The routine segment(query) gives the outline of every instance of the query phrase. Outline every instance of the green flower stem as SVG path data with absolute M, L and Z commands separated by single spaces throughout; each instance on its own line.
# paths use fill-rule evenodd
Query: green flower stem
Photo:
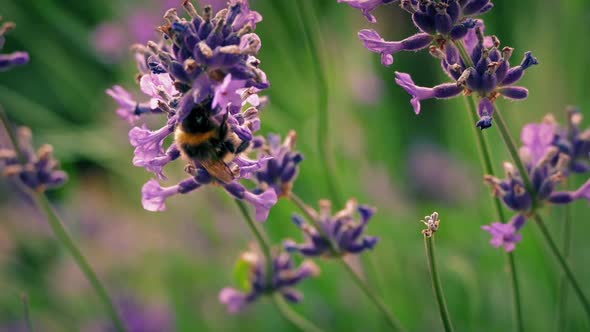
M 54 234 L 70 254 L 78 266 L 91 284 L 107 311 L 117 331 L 121 332 L 125 332 L 126 328 L 122 322 L 108 293 L 87 261 L 68 234 L 63 225 L 63 223 L 55 212 L 46 196 L 42 193 L 27 190 L 32 198 L 40 209 L 44 212 L 46 216 Z M 23 164 L 26 160 L 19 148 L 18 139 L 3 109 L 0 106 L 0 119 L 9 137 L 17 155 L 20 160 Z
M 332 166 L 330 155 L 329 119 L 328 115 L 329 107 L 329 91 L 328 82 L 324 70 L 325 66 L 319 45 L 322 45 L 320 30 L 311 6 L 312 0 L 296 0 L 299 20 L 303 28 L 303 33 L 305 40 L 305 45 L 311 66 L 314 73 L 318 92 L 318 98 L 317 113 L 318 117 L 317 138 L 317 145 L 326 183 L 332 199 L 336 206 L 341 206 L 343 202 L 340 197 L 340 194 L 334 179 L 335 172 Z M 316 30 L 318 33 L 311 33 Z
M 361 289 L 370 300 L 375 304 L 385 317 L 390 327 L 397 331 L 404 331 L 400 324 L 390 311 L 388 307 L 380 297 L 379 295 L 374 292 L 351 266 L 346 262 L 341 255 L 338 260 L 349 274 L 352 278 L 357 287 Z
M 508 267 L 508 271 L 510 279 L 513 305 L 513 315 L 515 330 L 519 332 L 524 331 L 523 321 L 520 297 L 520 292 L 514 255 L 513 251 L 506 254 Z M 490 151 L 482 131 L 473 125 L 473 129 L 477 139 L 481 162 L 485 174 L 494 175 L 494 171 Z M 475 96 L 466 96 L 465 99 L 467 108 L 473 122 L 474 123 L 478 122 L 477 107 Z M 500 199 L 497 197 L 493 197 L 494 206 L 497 216 L 502 223 L 506 223 L 507 219 L 504 213 Z M 465 63 L 472 67 L 474 66 L 470 56 L 468 54 L 462 41 L 455 42 L 455 43 Z
M 435 294 L 440 316 L 443 323 L 444 328 L 446 332 L 452 332 L 453 328 L 448 310 L 445 299 L 436 264 L 436 262 L 433 236 L 428 237 L 424 236 L 425 249 L 430 273 L 431 277 L 433 290 Z
M 27 331 L 30 332 L 34 332 L 34 331 L 30 316 L 29 303 L 28 298 L 26 294 L 22 294 L 21 296 L 22 304 L 23 302 L 24 319 L 26 326 Z
M 285 301 L 280 294 L 273 294 L 273 299 L 274 303 L 283 317 L 285 319 L 292 323 L 296 327 L 302 331 L 307 332 L 323 332 L 323 330 L 319 328 L 299 314 L 292 309 Z
M 506 124 L 500 111 L 494 103 L 494 113 L 493 117 L 504 141 L 515 164 L 523 180 L 526 190 L 534 196 L 535 192 L 527 170 L 521 160 L 516 144 L 509 131 Z
M 341 253 L 339 253 L 336 245 L 331 241 L 331 248 L 334 258 L 338 260 L 349 274 L 355 283 L 375 305 L 382 313 L 385 317 L 389 325 L 396 331 L 404 331 L 400 324 L 391 312 L 385 303 L 374 290 L 370 288 L 367 284 L 349 264 L 344 259 Z M 332 240 L 327 235 L 324 230 L 313 215 L 311 214 L 310 209 L 295 193 L 291 193 L 290 198 L 291 200 L 312 223 L 315 229 L 317 229 L 321 236 L 327 239 Z
M 266 281 L 268 285 L 272 282 L 273 268 L 273 260 L 270 245 L 266 235 L 258 226 L 252 218 L 249 213 L 245 204 L 242 200 L 234 199 L 237 205 L 244 218 L 248 227 L 255 237 L 262 252 L 265 257 L 266 267 Z
M 268 284 L 272 283 L 273 267 L 273 260 L 271 251 L 271 247 L 264 231 L 260 229 L 250 215 L 244 202 L 237 199 L 235 201 L 250 230 L 254 235 L 265 257 L 266 265 L 266 275 Z M 306 332 L 321 332 L 323 331 L 305 318 L 294 311 L 284 301 L 279 294 L 272 294 L 274 302 L 282 317 L 291 323 L 300 330 Z
M 559 291 L 558 308 L 556 321 L 558 325 L 556 331 L 565 331 L 567 327 L 567 322 L 566 318 L 567 308 L 568 292 L 567 277 L 564 273 L 560 278 Z M 571 207 L 569 204 L 564 207 L 564 218 L 562 244 L 562 248 L 564 257 L 567 261 L 571 248 L 571 233 L 572 229 L 571 220 Z
M 52 207 L 49 201 L 45 195 L 40 193 L 34 193 L 31 196 L 39 207 L 46 215 L 54 234 L 71 255 L 88 280 L 103 303 L 117 331 L 122 332 L 127 331 L 117 312 L 106 290 L 89 264 L 68 234 L 64 227 L 62 222 Z
M 26 163 L 26 158 L 22 152 L 18 145 L 18 139 L 6 114 L 3 107 L 0 104 L 0 119 L 9 137 L 10 142 L 11 142 L 15 149 L 14 149 L 17 157 L 20 163 L 22 164 Z
M 576 294 L 579 299 L 588 318 L 590 321 L 590 303 L 580 287 L 580 285 L 576 279 L 567 262 L 560 252 L 557 246 L 553 240 L 543 220 L 539 214 L 535 214 L 534 217 L 535 221 L 541 232 L 551 251 L 556 258 L 558 262 L 566 276 L 569 280 Z

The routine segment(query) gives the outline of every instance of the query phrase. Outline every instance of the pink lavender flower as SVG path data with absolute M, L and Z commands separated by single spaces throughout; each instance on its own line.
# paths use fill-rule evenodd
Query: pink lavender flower
M 151 130 L 145 125 L 133 127 L 129 133 L 129 140 L 135 149 L 133 164 L 154 173 L 159 180 L 165 180 L 164 167 L 181 156 L 181 151 L 186 151 L 186 144 L 175 141 L 166 147 L 164 141 L 181 127 L 186 131 L 195 126 L 196 116 L 204 118 L 197 121 L 210 124 L 207 128 L 220 128 L 221 138 L 232 137 L 232 141 L 222 142 L 229 152 L 220 159 L 231 173 L 232 180 L 221 180 L 210 175 L 203 166 L 204 159 L 192 158 L 185 169 L 190 177 L 173 186 L 163 186 L 155 179 L 150 180 L 142 189 L 142 202 L 145 209 L 152 211 L 164 211 L 168 197 L 180 194 L 185 194 L 212 183 L 220 184 L 232 197 L 249 202 L 256 210 L 256 219 L 262 221 L 267 218 L 270 208 L 277 202 L 277 194 L 272 188 L 250 191 L 239 181 L 252 178 L 256 172 L 265 166 L 269 158 L 265 153 L 258 153 L 252 158 L 255 147 L 254 133 L 260 129 L 260 121 L 257 108 L 263 104 L 257 94 L 270 86 L 265 73 L 259 68 L 260 62 L 255 56 L 261 47 L 260 38 L 253 33 L 254 26 L 263 19 L 257 12 L 250 10 L 247 0 L 231 0 L 227 9 L 214 14 L 211 7 L 205 7 L 201 17 L 189 1 L 182 4 L 190 20 L 178 16 L 175 9 L 168 10 L 164 17 L 167 23 L 159 28 L 165 38 L 159 43 L 150 41 L 146 46 L 135 46 L 139 68 L 142 74 L 140 81 L 141 90 L 149 97 L 149 102 L 138 103 L 124 90 L 117 86 L 107 91 L 121 106 L 116 112 L 127 121 L 138 121 L 147 113 L 164 115 L 167 123 L 159 129 Z M 216 147 L 211 144 L 210 154 L 217 153 Z
M 535 123 L 526 125 L 521 132 L 521 139 L 523 143 L 520 154 L 532 183 L 531 191 L 527 189 L 521 176 L 512 164 L 505 162 L 506 178 L 502 179 L 487 175 L 484 180 L 492 187 L 494 195 L 500 197 L 505 205 L 512 210 L 517 212 L 517 217 L 522 219 L 513 219 L 512 226 L 495 223 L 484 228 L 493 235 L 492 244 L 497 247 L 503 245 L 507 251 L 514 250 L 513 244 L 521 240 L 515 234 L 522 226 L 526 217 L 532 215 L 542 204 L 568 204 L 581 198 L 590 202 L 590 179 L 578 189 L 574 191 L 557 191 L 558 186 L 568 175 L 569 164 L 571 160 L 567 154 L 561 152 L 553 144 L 556 132 L 556 127 L 549 123 Z
M 6 71 L 16 66 L 27 64 L 30 60 L 28 52 L 17 51 L 9 54 L 0 54 L 0 71 Z M 15 24 L 11 22 L 6 22 L 0 26 L 0 50 L 4 47 L 5 41 L 5 33 L 15 28 Z
M 254 250 L 243 254 L 240 260 L 249 265 L 248 282 L 247 286 L 241 289 L 230 287 L 225 288 L 220 291 L 219 296 L 220 302 L 226 305 L 229 313 L 236 313 L 241 311 L 254 302 L 260 297 L 264 295 L 269 295 L 277 292 L 282 295 L 284 299 L 292 303 L 297 303 L 303 300 L 303 294 L 293 288 L 305 279 L 319 274 L 319 268 L 310 260 L 303 262 L 297 269 L 292 258 L 289 254 L 283 252 L 273 257 L 272 267 L 273 276 L 267 277 L 266 261 L 262 255 Z
M 482 226 L 483 229 L 491 234 L 492 238 L 490 242 L 495 248 L 504 247 L 506 252 L 511 252 L 516 248 L 516 244 L 522 240 L 522 234 L 518 233 L 520 229 L 525 225 L 526 217 L 522 214 L 517 214 L 510 222 L 505 224 L 500 222 L 495 222 L 490 225 Z
M 383 65 L 388 66 L 393 64 L 394 60 L 393 55 L 401 51 L 419 51 L 429 46 L 433 40 L 432 36 L 426 33 L 418 33 L 401 41 L 396 42 L 386 41 L 373 29 L 363 29 L 358 34 L 359 38 L 364 44 L 367 49 L 373 52 L 381 54 L 381 61 Z
M 510 66 L 509 60 L 513 52 L 513 48 L 505 47 L 500 50 L 500 41 L 495 37 L 484 37 L 483 32 L 484 27 L 482 20 L 477 20 L 475 29 L 469 30 L 465 37 L 465 43 L 467 51 L 476 67 L 472 67 L 465 63 L 459 55 L 459 51 L 453 43 L 445 43 L 442 47 L 431 46 L 430 52 L 441 59 L 442 67 L 449 76 L 456 81 L 454 89 L 446 83 L 432 88 L 416 86 L 408 74 L 396 72 L 396 82 L 406 90 L 412 97 L 412 105 L 415 112 L 420 113 L 420 100 L 435 98 L 449 98 L 457 95 L 462 91 L 466 94 L 476 94 L 481 97 L 478 109 L 480 119 L 475 125 L 483 130 L 491 126 L 495 100 L 500 96 L 512 100 L 520 100 L 528 98 L 528 90 L 523 87 L 513 85 L 523 77 L 525 70 L 538 63 L 537 59 L 532 56 L 531 52 L 526 52 L 521 64 L 514 67 Z M 446 88 L 442 94 L 441 88 Z
M 32 134 L 30 129 L 22 126 L 18 131 L 18 150 L 25 160 L 19 160 L 19 154 L 13 148 L 4 148 L 0 147 L 0 175 L 8 177 L 14 177 L 31 189 L 40 192 L 58 187 L 65 183 L 67 179 L 67 174 L 59 169 L 59 163 L 53 156 L 53 148 L 49 145 L 43 145 L 38 151 L 34 151 L 32 143 Z
M 306 240 L 302 245 L 290 240 L 285 241 L 285 247 L 288 252 L 298 252 L 306 256 L 327 256 L 351 254 L 358 254 L 366 250 L 370 250 L 374 248 L 378 241 L 377 237 L 363 235 L 367 225 L 374 213 L 376 209 L 363 205 L 358 206 L 356 200 L 349 200 L 345 208 L 333 215 L 331 209 L 331 202 L 323 199 L 320 203 L 320 208 L 319 212 L 309 208 L 309 213 L 314 217 L 315 221 L 313 224 L 309 224 L 304 218 L 298 215 L 293 215 L 293 220 L 296 225 L 303 230 Z M 360 221 L 355 218 L 356 212 L 360 217 Z M 318 230 L 315 225 L 322 228 Z

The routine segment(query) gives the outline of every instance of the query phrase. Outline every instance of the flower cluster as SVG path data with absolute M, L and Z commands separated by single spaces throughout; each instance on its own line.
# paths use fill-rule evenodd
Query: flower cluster
M 303 295 L 293 287 L 305 279 L 319 274 L 319 268 L 311 261 L 304 261 L 297 269 L 291 256 L 287 253 L 282 252 L 273 257 L 272 266 L 272 276 L 269 277 L 266 270 L 267 266 L 263 255 L 255 251 L 250 251 L 242 254 L 241 261 L 247 264 L 248 271 L 247 278 L 247 285 L 241 289 L 229 287 L 222 289 L 219 295 L 219 300 L 227 306 L 229 312 L 235 313 L 240 311 L 263 295 L 267 295 L 278 292 L 282 295 L 284 299 L 295 304 L 303 299 Z
M 529 124 L 524 127 L 521 133 L 522 146 L 520 152 L 521 157 L 531 180 L 532 188 L 527 188 L 522 177 L 511 163 L 505 163 L 506 179 L 501 179 L 491 176 L 486 176 L 485 181 L 490 184 L 495 195 L 501 198 L 504 204 L 518 214 L 507 224 L 496 222 L 482 228 L 492 234 L 492 246 L 498 247 L 503 246 L 507 252 L 514 250 L 516 244 L 523 238 L 518 232 L 524 225 L 527 218 L 535 213 L 537 209 L 545 203 L 562 204 L 568 204 L 579 199 L 584 199 L 590 201 L 590 180 L 574 191 L 558 191 L 557 186 L 567 178 L 572 158 L 553 144 L 559 136 L 555 124 L 545 122 Z
M 570 107 L 566 109 L 568 122 L 566 127 L 560 127 L 555 119 L 552 115 L 545 116 L 544 123 L 551 125 L 554 129 L 555 134 L 553 142 L 553 145 L 557 147 L 561 153 L 566 154 L 570 159 L 569 170 L 575 173 L 585 173 L 590 171 L 590 128 L 583 130 L 580 127 L 583 117 L 581 111 L 575 107 Z
M 512 67 L 509 62 L 513 52 L 513 48 L 507 47 L 500 49 L 500 41 L 494 36 L 488 37 L 484 36 L 484 30 L 483 21 L 477 20 L 475 29 L 469 31 L 463 41 L 466 51 L 469 56 L 466 60 L 461 57 L 459 49 L 454 43 L 447 43 L 441 46 L 431 46 L 430 53 L 441 59 L 442 66 L 446 74 L 456 82 L 452 83 L 444 83 L 431 88 L 416 86 L 409 74 L 397 72 L 395 81 L 412 96 L 411 103 L 416 114 L 420 114 L 421 108 L 420 101 L 433 98 L 443 99 L 455 97 L 462 93 L 466 95 L 475 94 L 480 98 L 478 112 L 480 119 L 475 125 L 483 130 L 492 126 L 492 117 L 495 109 L 494 103 L 499 96 L 512 100 L 520 100 L 528 98 L 528 90 L 523 87 L 513 85 L 523 77 L 525 70 L 539 62 L 530 52 L 526 52 L 523 59 L 519 65 Z
M 314 219 L 312 225 L 308 224 L 302 216 L 294 215 L 293 220 L 296 225 L 304 231 L 307 241 L 302 244 L 298 244 L 291 240 L 285 241 L 285 247 L 288 252 L 298 252 L 305 256 L 329 256 L 351 254 L 358 254 L 366 250 L 373 249 L 379 240 L 377 237 L 363 235 L 368 223 L 376 209 L 363 205 L 358 205 L 355 200 L 349 200 L 345 208 L 332 216 L 332 209 L 331 202 L 327 200 L 322 200 L 319 204 L 320 208 L 318 212 L 308 207 L 308 214 Z M 360 217 L 360 221 L 355 218 L 357 211 Z
M 488 0 L 470 0 L 466 1 L 452 0 L 433 1 L 403 0 L 399 5 L 412 15 L 413 22 L 420 32 L 401 41 L 386 41 L 375 30 L 367 29 L 359 31 L 359 37 L 368 50 L 381 54 L 381 64 L 388 66 L 394 63 L 393 55 L 402 51 L 417 51 L 428 48 L 431 55 L 441 60 L 442 69 L 454 82 L 441 84 L 431 88 L 416 85 L 408 73 L 396 72 L 396 83 L 404 89 L 412 96 L 411 103 L 416 114 L 421 112 L 421 100 L 436 98 L 441 99 L 451 98 L 463 93 L 467 95 L 475 94 L 480 100 L 478 107 L 479 120 L 476 124 L 481 130 L 491 127 L 494 110 L 494 103 L 499 96 L 512 100 L 519 100 L 528 98 L 528 89 L 515 85 L 522 77 L 528 68 L 539 63 L 530 52 L 526 52 L 520 64 L 512 67 L 509 61 L 515 49 L 508 47 L 500 48 L 500 42 L 496 36 L 484 36 L 484 24 L 482 20 L 473 18 L 492 10 L 493 4 Z M 380 5 L 395 2 L 391 1 L 338 0 L 361 9 L 371 22 L 376 21 L 370 12 Z
M 297 177 L 299 169 L 299 165 L 303 160 L 302 154 L 294 150 L 296 135 L 296 131 L 290 131 L 282 143 L 281 136 L 271 133 L 266 141 L 267 144 L 260 149 L 265 154 L 269 155 L 272 159 L 268 160 L 264 166 L 255 173 L 256 180 L 259 185 L 259 190 L 263 191 L 270 187 L 274 190 L 279 197 L 289 197 L 294 183 Z
M 67 174 L 59 169 L 59 163 L 53 156 L 53 149 L 51 145 L 42 145 L 37 152 L 34 151 L 32 143 L 32 134 L 30 128 L 22 127 L 18 129 L 17 137 L 19 146 L 17 147 L 18 151 L 11 148 L 4 148 L 0 147 L 0 175 L 19 179 L 24 185 L 33 190 L 40 192 L 61 186 L 67 181 Z
M 185 19 L 178 16 L 175 9 L 168 10 L 165 15 L 166 24 L 159 27 L 164 39 L 158 43 L 150 41 L 146 46 L 134 46 L 141 74 L 140 83 L 141 89 L 150 99 L 144 102 L 136 102 L 129 93 L 118 85 L 107 91 L 119 104 L 117 115 L 133 123 L 146 114 L 161 114 L 167 121 L 162 128 L 152 131 L 146 125 L 133 127 L 129 133 L 130 142 L 135 148 L 133 164 L 154 173 L 158 179 L 151 179 L 142 189 L 144 208 L 151 211 L 161 211 L 165 209 L 165 202 L 168 197 L 178 194 L 185 194 L 207 184 L 219 184 L 233 197 L 250 202 L 256 209 L 256 219 L 262 221 L 267 218 L 270 208 L 276 203 L 277 193 L 271 187 L 261 191 L 249 191 L 239 180 L 253 177 L 256 172 L 267 165 L 269 157 L 259 151 L 260 139 L 253 136 L 260 129 L 259 108 L 263 103 L 257 94 L 270 86 L 265 73 L 259 68 L 260 62 L 255 56 L 261 48 L 261 40 L 253 31 L 262 18 L 260 14 L 249 9 L 248 0 L 230 0 L 227 8 L 214 14 L 210 6 L 205 6 L 201 16 L 189 1 L 184 1 L 183 6 L 190 19 Z M 182 155 L 190 162 L 185 169 L 190 177 L 174 186 L 162 187 L 158 180 L 165 180 L 163 168 Z M 175 136 L 174 142 L 164 149 L 164 140 L 170 136 Z
M 17 51 L 9 54 L 0 54 L 0 71 L 5 71 L 10 69 L 16 66 L 27 64 L 30 60 L 28 52 Z M 11 22 L 5 22 L 0 28 L 0 50 L 4 47 L 5 39 L 5 33 L 15 28 L 15 24 Z

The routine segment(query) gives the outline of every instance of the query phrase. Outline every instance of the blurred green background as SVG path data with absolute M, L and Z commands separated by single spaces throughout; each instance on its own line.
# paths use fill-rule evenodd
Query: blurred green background
M 141 209 L 141 187 L 151 175 L 131 164 L 132 148 L 127 141 L 128 124 L 115 117 L 115 103 L 103 92 L 115 83 L 139 92 L 134 80 L 136 69 L 127 45 L 110 53 L 96 48 L 97 28 L 106 22 L 129 34 L 130 17 L 139 11 L 158 17 L 165 1 L 0 0 L 0 15 L 18 25 L 8 36 L 4 52 L 22 49 L 31 53 L 31 64 L 0 74 L 0 101 L 14 122 L 33 127 L 36 143 L 49 142 L 71 177 L 66 187 L 50 193 L 74 237 L 116 300 L 132 299 L 143 310 L 166 314 L 177 331 L 295 331 L 267 300 L 260 301 L 240 315 L 229 315 L 217 299 L 218 290 L 231 283 L 234 262 L 252 239 L 230 198 L 214 187 L 169 200 L 167 212 L 151 213 Z M 358 11 L 332 0 L 314 1 L 329 87 L 330 145 L 336 171 L 334 175 L 341 195 L 379 208 L 368 230 L 382 240 L 364 264 L 365 277 L 376 288 L 409 331 L 442 331 L 429 279 L 418 219 L 437 210 L 443 221 L 437 237 L 437 254 L 449 309 L 458 331 L 509 331 L 512 327 L 509 282 L 505 269 L 505 255 L 488 244 L 489 236 L 479 228 L 495 220 L 488 189 L 484 187 L 471 123 L 462 99 L 424 102 L 421 116 L 413 114 L 407 93 L 393 83 L 393 70 L 411 73 L 418 85 L 431 86 L 445 80 L 438 63 L 425 52 L 399 54 L 392 69 L 380 66 L 379 56 L 365 50 L 355 35 L 360 28 L 376 28 L 387 40 L 398 40 L 415 32 L 408 16 L 395 6 L 386 6 L 377 11 L 378 25 L 371 27 Z M 4 180 L 0 192 L 0 331 L 15 331 L 23 313 L 20 295 L 25 292 L 30 299 L 32 320 L 38 331 L 89 331 L 108 319 L 92 290 L 71 259 L 54 240 L 43 217 Z M 516 138 L 523 124 L 540 120 L 547 112 L 565 120 L 564 106 L 573 104 L 589 111 L 590 67 L 589 63 L 590 5 L 586 0 L 551 1 L 495 0 L 495 9 L 485 16 L 487 31 L 515 49 L 514 64 L 530 49 L 542 64 L 529 71 L 521 84 L 530 88 L 530 99 L 519 103 L 499 102 Z M 259 57 L 272 85 L 268 92 L 271 104 L 263 113 L 262 131 L 285 133 L 291 128 L 299 132 L 298 148 L 307 156 L 294 190 L 310 204 L 328 196 L 317 148 L 317 85 L 307 53 L 294 1 L 252 0 L 251 6 L 265 17 L 256 30 L 264 43 Z M 300 285 L 306 300 L 294 308 L 328 331 L 374 331 L 387 329 L 378 312 L 334 261 L 319 260 L 323 274 Z M 516 254 L 527 331 L 555 331 L 560 272 L 535 227 L 528 226 Z M 586 246 L 590 213 L 585 201 L 573 206 L 573 249 L 569 260 L 588 293 L 590 247 Z M 296 206 L 281 200 L 264 226 L 277 246 L 286 237 L 301 239 L 299 231 L 289 219 Z M 572 293 L 567 313 L 567 331 L 589 331 L 590 326 Z M 486 131 L 498 172 L 508 156 L 495 127 Z M 561 239 L 564 210 L 554 206 L 545 215 L 556 238 Z M 182 164 L 168 167 L 171 184 L 182 177 Z M 120 36 L 122 43 L 129 45 L 134 37 Z M 577 177 L 570 185 L 582 183 L 585 179 Z

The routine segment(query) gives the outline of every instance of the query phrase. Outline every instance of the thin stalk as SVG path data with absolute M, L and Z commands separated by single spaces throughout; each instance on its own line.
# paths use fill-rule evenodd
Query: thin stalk
M 520 297 L 520 292 L 515 261 L 513 252 L 506 253 L 510 281 L 513 306 L 512 305 L 515 331 L 520 332 L 524 331 L 524 327 L 523 320 Z M 478 149 L 483 169 L 485 173 L 493 176 L 494 172 L 491 155 L 489 148 L 482 131 L 473 125 L 473 129 L 477 139 L 478 145 Z M 478 119 L 476 98 L 473 95 L 465 98 L 467 108 L 473 122 L 476 123 Z M 472 60 L 467 51 L 462 40 L 455 43 L 459 51 L 464 62 L 469 66 L 474 67 Z M 493 197 L 494 206 L 497 216 L 502 223 L 506 223 L 507 219 L 504 213 L 500 199 L 497 197 Z
M 290 322 L 297 328 L 302 331 L 307 332 L 323 332 L 323 330 L 319 328 L 299 314 L 291 308 L 279 294 L 273 294 L 273 299 L 274 303 L 278 309 L 283 318 Z
M 380 297 L 379 295 L 374 292 L 344 259 L 341 257 L 337 260 L 344 266 L 346 270 L 352 278 L 355 283 L 365 294 L 378 308 L 383 314 L 386 317 L 387 321 L 392 328 L 397 331 L 404 331 L 400 324 L 390 311 L 388 307 Z
M 516 144 L 509 131 L 506 124 L 500 111 L 494 103 L 494 113 L 493 117 L 504 141 L 507 148 L 517 168 L 524 183 L 525 187 L 529 193 L 535 193 L 534 188 L 531 181 L 527 170 L 521 160 Z
M 26 158 L 22 152 L 18 145 L 18 139 L 6 114 L 3 107 L 0 104 L 0 119 L 9 137 L 9 139 L 13 146 L 17 157 L 20 163 L 22 164 L 26 163 Z
M 557 317 L 556 321 L 558 325 L 557 326 L 557 331 L 565 331 L 567 322 L 566 318 L 567 308 L 568 291 L 567 284 L 567 278 L 563 273 L 560 278 L 558 306 Z M 564 217 L 562 240 L 563 241 L 562 245 L 563 255 L 567 261 L 571 248 L 571 233 L 572 229 L 571 220 L 571 206 L 568 204 L 564 206 L 565 211 L 564 212 L 565 216 Z
M 235 201 L 250 230 L 254 235 L 265 257 L 266 265 L 266 270 L 267 285 L 272 282 L 273 269 L 271 248 L 265 232 L 257 226 L 256 222 L 252 218 L 246 207 L 245 203 L 237 199 Z M 322 332 L 322 330 L 290 308 L 282 299 L 279 294 L 273 294 L 273 299 L 276 306 L 282 316 L 300 330 L 306 332 Z
M 325 74 L 323 56 L 320 46 L 322 44 L 321 33 L 312 8 L 310 8 L 312 0 L 296 0 L 299 20 L 302 26 L 305 40 L 305 46 L 315 77 L 318 93 L 318 113 L 317 144 L 324 174 L 325 181 L 332 199 L 337 206 L 341 206 L 343 202 L 340 198 L 340 194 L 334 179 L 334 170 L 331 163 L 330 154 L 329 118 L 328 113 L 329 109 L 329 92 L 328 81 Z M 311 33 L 315 30 L 317 34 Z
M 373 291 L 357 273 L 344 259 L 333 242 L 331 242 L 331 248 L 334 258 L 338 260 L 345 268 L 345 269 L 350 275 L 355 283 L 375 305 L 382 313 L 385 317 L 389 325 L 394 329 L 398 331 L 403 331 L 403 329 L 379 295 Z M 330 239 L 325 232 L 314 216 L 310 213 L 309 208 L 295 193 L 291 193 L 290 199 L 312 223 L 313 225 L 324 238 Z
M 67 250 L 84 274 L 96 292 L 106 309 L 117 331 L 122 332 L 127 331 L 117 312 L 114 305 L 105 288 L 98 278 L 88 262 L 70 237 L 65 229 L 61 220 L 54 210 L 46 196 L 40 193 L 36 193 L 31 195 L 34 200 L 39 207 L 46 215 L 53 232 L 58 239 Z
M 28 332 L 32 332 L 34 331 L 30 316 L 29 303 L 28 298 L 26 294 L 21 294 L 21 299 L 23 304 L 24 318 L 26 326 Z
M 440 315 L 444 328 L 446 332 L 452 332 L 453 329 L 450 317 L 446 303 L 436 264 L 435 252 L 434 247 L 434 241 L 432 236 L 428 237 L 424 236 L 425 249 L 432 283 L 433 291 L 434 291 Z
M 248 227 L 255 237 L 265 257 L 266 267 L 266 280 L 267 284 L 271 284 L 272 280 L 273 270 L 273 260 L 270 246 L 266 235 L 263 231 L 259 229 L 257 225 L 250 215 L 244 202 L 240 200 L 234 199 L 237 205 L 245 220 Z
M 571 284 L 578 298 L 579 299 L 588 318 L 590 321 L 590 303 L 581 288 L 566 260 L 562 255 L 559 250 L 552 238 L 549 231 L 546 226 L 543 220 L 539 214 L 535 214 L 534 218 L 541 232 L 551 251 L 556 258 L 563 271 L 567 277 Z
M 70 237 L 65 229 L 61 220 L 54 210 L 46 196 L 42 193 L 36 192 L 30 192 L 30 196 L 38 206 L 45 214 L 54 234 L 70 254 L 78 266 L 91 284 L 106 309 L 108 314 L 113 322 L 115 329 L 120 332 L 125 332 L 126 329 L 119 316 L 112 301 L 109 296 L 107 291 L 100 281 L 88 262 Z M 0 106 L 0 115 L 1 121 L 9 137 L 17 155 L 22 163 L 26 162 L 26 159 L 20 150 L 17 137 L 3 109 Z

